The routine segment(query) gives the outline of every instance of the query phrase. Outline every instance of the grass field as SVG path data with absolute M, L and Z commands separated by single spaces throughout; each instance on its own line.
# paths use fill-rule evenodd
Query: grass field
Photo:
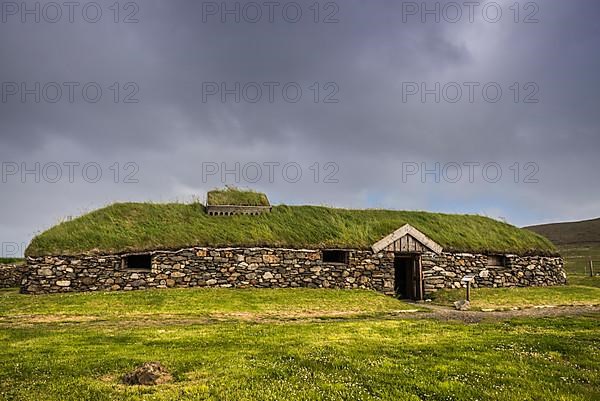
M 14 400 L 394 400 L 597 400 L 600 396 L 600 328 L 598 315 L 493 321 L 472 324 L 439 321 L 417 312 L 421 318 L 403 318 L 399 311 L 415 307 L 397 300 L 365 291 L 295 290 L 175 290 L 35 296 L 20 295 L 14 289 L 0 292 L 0 337 L 3 347 L 0 357 L 0 399 Z M 119 383 L 121 376 L 145 361 L 159 361 L 173 373 L 175 382 L 155 387 L 129 387 Z
M 559 245 L 558 248 L 565 261 L 565 270 L 571 274 L 584 275 L 589 274 L 588 265 L 591 258 L 595 263 L 595 272 L 600 274 L 600 243 L 582 243 L 578 244 Z
M 515 308 L 529 308 L 537 306 L 593 306 L 600 305 L 600 277 L 594 278 L 578 277 L 575 282 L 565 286 L 547 287 L 496 288 L 472 288 L 471 293 L 471 308 L 476 309 L 493 309 L 497 310 Z M 439 291 L 434 296 L 434 303 L 442 305 L 451 306 L 453 302 L 465 298 L 465 289 Z
M 22 258 L 0 258 L 0 264 L 18 264 L 25 263 L 25 260 Z
M 471 288 L 471 307 L 476 310 L 484 309 L 505 310 L 513 308 L 529 308 L 537 306 L 593 306 L 600 305 L 600 276 L 591 277 L 581 274 L 568 273 L 568 285 L 563 286 L 537 287 L 493 288 Z M 441 290 L 433 294 L 433 302 L 438 305 L 451 306 L 454 302 L 465 298 L 465 289 Z
M 96 292 L 30 296 L 17 295 L 15 289 L 0 290 L 0 320 L 20 316 L 27 319 L 40 319 L 57 315 L 61 318 L 79 317 L 88 320 L 156 319 L 169 318 L 245 319 L 249 320 L 266 319 L 323 318 L 366 316 L 391 313 L 404 310 L 420 309 L 413 304 L 408 304 L 372 291 L 363 291 L 299 289 L 276 289 L 270 290 L 252 289 L 234 290 L 216 288 L 190 289 L 153 290 L 129 292 Z

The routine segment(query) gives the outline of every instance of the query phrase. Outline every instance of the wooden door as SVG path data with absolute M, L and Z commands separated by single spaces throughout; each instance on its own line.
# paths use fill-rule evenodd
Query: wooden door
M 415 255 L 412 260 L 411 290 L 412 294 L 411 298 L 415 300 L 423 300 L 423 276 L 420 255 Z
M 396 295 L 406 299 L 419 300 L 423 299 L 423 278 L 421 264 L 420 255 L 410 254 L 400 254 L 395 257 L 394 263 L 395 273 L 395 282 L 394 286 Z

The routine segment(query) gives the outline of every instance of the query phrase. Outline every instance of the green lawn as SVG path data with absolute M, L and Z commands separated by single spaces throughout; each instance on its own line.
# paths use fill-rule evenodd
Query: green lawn
M 578 285 L 592 287 L 600 288 L 600 275 L 595 275 L 597 276 L 591 277 L 584 275 L 570 274 L 568 277 L 568 282 L 573 285 Z
M 600 305 L 600 277 L 589 278 L 591 277 L 568 275 L 569 285 L 562 286 L 540 287 L 494 288 L 471 288 L 471 308 L 476 309 L 496 309 L 525 308 L 537 306 L 569 306 Z M 465 289 L 439 291 L 433 295 L 434 303 L 449 306 L 455 301 L 465 298 Z
M 237 290 L 217 288 L 153 290 L 125 292 L 95 292 L 45 295 L 35 296 L 18 294 L 16 289 L 0 290 L 0 320 L 18 316 L 30 318 L 54 315 L 109 319 L 159 318 L 186 317 L 252 319 L 273 318 L 282 318 L 287 319 L 313 317 L 320 318 L 363 316 L 378 314 L 388 314 L 403 310 L 414 310 L 419 308 L 376 292 L 361 290 L 275 289 L 271 290 L 257 289 L 247 289 Z
M 254 400 L 596 400 L 600 398 L 600 315 L 561 318 L 523 319 L 469 324 L 428 319 L 404 319 L 395 315 L 377 316 L 376 312 L 390 312 L 408 307 L 399 301 L 363 291 L 295 290 L 164 290 L 123 293 L 27 296 L 11 291 L 1 292 L 0 340 L 3 348 L 0 354 L 0 399 L 5 400 Z M 174 374 L 174 383 L 153 387 L 130 387 L 120 384 L 120 376 L 146 361 L 159 361 Z M 322 320 L 310 318 L 334 314 L 345 307 L 368 315 Z M 290 311 L 305 312 L 296 320 L 261 320 L 260 313 L 268 313 L 284 316 Z M 74 316 L 87 316 L 107 315 L 105 320 L 73 320 Z M 37 313 L 46 320 L 23 320 L 23 315 Z M 174 320 L 171 314 L 186 315 L 190 321 Z M 256 313 L 251 321 L 240 316 L 240 312 Z M 203 321 L 204 313 L 225 318 Z M 156 314 L 153 320 L 145 320 L 140 316 Z M 122 320 L 115 317 L 122 313 L 126 315 Z

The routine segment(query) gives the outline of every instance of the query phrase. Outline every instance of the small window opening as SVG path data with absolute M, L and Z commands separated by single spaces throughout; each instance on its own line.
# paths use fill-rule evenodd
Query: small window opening
M 497 266 L 504 267 L 506 264 L 506 258 L 502 255 L 489 255 L 487 258 L 487 265 L 490 266 Z
M 322 261 L 325 263 L 331 263 L 348 264 L 348 251 L 340 250 L 322 250 Z
M 140 254 L 138 255 L 129 255 L 124 258 L 124 264 L 126 269 L 131 270 L 141 270 L 150 271 L 152 266 L 152 258 L 150 254 Z

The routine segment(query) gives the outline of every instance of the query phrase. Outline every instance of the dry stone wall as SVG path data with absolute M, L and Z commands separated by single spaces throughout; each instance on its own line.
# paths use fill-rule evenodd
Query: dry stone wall
M 20 263 L 22 264 L 0 264 L 0 288 L 7 288 L 20 287 L 22 278 L 27 268 L 26 264 Z
M 151 271 L 127 270 L 122 262 L 122 257 L 117 255 L 73 257 L 41 257 L 28 259 L 30 272 L 22 288 L 23 293 L 49 293 L 75 291 L 124 290 L 179 287 L 272 288 L 301 287 L 350 289 L 354 288 L 371 289 L 386 293 L 393 294 L 393 264 L 393 254 L 374 254 L 369 251 L 350 251 L 348 264 L 324 263 L 321 259 L 321 252 L 317 250 L 274 249 L 262 248 L 225 248 L 219 249 L 193 248 L 175 252 L 155 251 L 152 257 L 152 267 Z
M 394 253 L 388 252 L 375 253 L 362 250 L 349 250 L 348 264 L 324 263 L 320 250 L 285 249 L 275 248 L 191 248 L 174 252 L 160 251 L 152 252 L 152 268 L 146 271 L 126 269 L 122 255 L 88 256 L 53 256 L 28 258 L 28 271 L 21 287 L 21 292 L 33 294 L 99 290 L 108 291 L 179 287 L 272 288 L 306 287 L 311 288 L 370 289 L 390 295 L 394 295 Z M 487 256 L 482 255 L 441 253 L 443 254 L 422 254 L 425 292 L 430 293 L 442 288 L 455 288 L 461 286 L 460 279 L 467 273 L 476 274 L 475 286 L 503 287 L 537 285 L 541 286 L 567 283 L 561 257 L 523 257 L 508 255 L 505 267 L 487 267 Z
M 523 256 L 511 255 L 504 255 L 505 262 L 503 266 L 488 266 L 488 256 L 479 254 L 459 253 L 443 253 L 439 255 L 424 254 L 422 258 L 425 292 L 429 293 L 443 288 L 459 288 L 467 285 L 460 280 L 467 274 L 475 274 L 472 287 L 489 287 L 544 286 L 567 284 L 567 277 L 563 267 L 562 257 Z

